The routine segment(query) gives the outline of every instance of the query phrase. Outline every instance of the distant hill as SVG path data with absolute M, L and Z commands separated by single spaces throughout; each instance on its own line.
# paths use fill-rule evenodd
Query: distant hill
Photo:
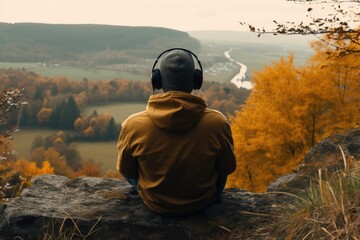
M 204 43 L 212 43 L 228 45 L 244 45 L 248 44 L 255 45 L 261 44 L 262 45 L 268 45 L 281 46 L 286 49 L 309 49 L 309 45 L 311 41 L 317 40 L 314 36 L 292 35 L 280 35 L 264 34 L 259 37 L 258 38 L 258 34 L 252 32 L 234 31 L 189 31 L 188 33 L 193 37 L 199 40 Z
M 103 64 L 136 62 L 136 57 L 147 58 L 153 58 L 161 51 L 167 48 L 178 46 L 195 50 L 200 48 L 199 41 L 191 37 L 188 33 L 180 31 L 157 27 L 139 27 L 83 24 L 77 25 L 65 24 L 15 23 L 17 24 L 0 23 L 0 62 L 46 62 L 50 61 L 71 62 L 83 61 L 90 62 L 94 61 L 98 64 Z

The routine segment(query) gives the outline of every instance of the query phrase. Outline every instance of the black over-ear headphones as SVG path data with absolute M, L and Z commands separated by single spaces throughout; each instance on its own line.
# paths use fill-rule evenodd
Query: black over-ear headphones
M 151 80 L 153 89 L 161 89 L 162 87 L 161 80 L 161 76 L 160 69 L 156 68 L 155 70 L 155 67 L 160 58 L 166 53 L 167 53 L 173 50 L 182 50 L 189 53 L 191 55 L 196 59 L 200 69 L 195 69 L 193 83 L 194 81 L 194 85 L 193 89 L 196 90 L 200 89 L 202 85 L 203 79 L 203 71 L 201 63 L 198 58 L 194 53 L 189 50 L 182 48 L 172 48 L 167 50 L 166 50 L 159 55 L 153 65 L 152 69 Z

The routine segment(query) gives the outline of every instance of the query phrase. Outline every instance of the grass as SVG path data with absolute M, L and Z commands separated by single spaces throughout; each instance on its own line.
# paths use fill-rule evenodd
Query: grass
M 282 205 L 277 211 L 276 221 L 273 226 L 274 231 L 272 235 L 277 239 L 290 239 L 294 240 L 301 239 L 350 239 L 355 240 L 360 239 L 360 163 L 344 156 L 344 170 L 338 171 L 328 177 L 323 174 L 319 169 L 319 175 L 317 180 L 310 187 L 305 195 L 294 198 L 294 201 Z
M 93 239 L 92 236 L 93 235 L 99 230 L 101 229 L 97 227 L 97 226 L 101 219 L 101 217 L 98 218 L 96 222 L 90 229 L 87 233 L 81 231 L 78 225 L 77 221 L 76 221 L 66 212 L 65 211 L 65 216 L 60 225 L 61 226 L 57 226 L 57 224 L 52 221 L 49 225 L 45 226 L 45 231 L 42 240 L 68 240 L 75 239 L 80 240 Z M 70 220 L 70 226 L 66 223 Z

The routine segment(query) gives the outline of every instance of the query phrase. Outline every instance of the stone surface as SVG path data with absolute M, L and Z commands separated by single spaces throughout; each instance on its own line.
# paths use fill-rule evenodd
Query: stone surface
M 345 164 L 344 162 L 343 153 L 346 157 L 346 163 L 348 167 L 352 161 L 358 161 L 360 158 L 360 127 L 359 129 L 355 129 L 344 134 L 337 134 L 325 139 L 314 146 L 305 156 L 303 161 L 295 172 L 283 176 L 279 178 L 268 187 L 268 191 L 272 192 L 276 191 L 296 193 L 305 190 L 309 185 L 311 181 L 315 181 L 318 176 L 319 170 L 320 168 L 323 176 L 330 176 L 333 172 L 344 168 Z
M 59 231 L 63 229 L 63 235 L 74 233 L 84 236 L 91 234 L 87 239 L 221 239 L 228 238 L 253 239 L 249 235 L 261 234 L 261 228 L 255 227 L 263 221 L 268 221 L 269 217 L 264 218 L 261 214 L 268 212 L 274 202 L 273 196 L 266 194 L 255 194 L 235 189 L 226 190 L 221 204 L 212 206 L 203 212 L 192 216 L 182 217 L 163 217 L 153 214 L 144 206 L 139 197 L 126 182 L 117 179 L 84 177 L 72 179 L 56 175 L 42 175 L 33 179 L 32 186 L 24 190 L 21 195 L 10 202 L 1 206 L 0 231 L 0 239 L 13 239 L 17 237 L 24 239 L 42 239 L 45 234 L 59 236 Z M 79 230 L 74 228 L 75 222 Z

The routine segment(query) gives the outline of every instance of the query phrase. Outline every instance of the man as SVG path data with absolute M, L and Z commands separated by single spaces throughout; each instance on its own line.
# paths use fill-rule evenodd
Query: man
M 230 127 L 224 115 L 217 111 L 208 109 L 204 100 L 191 94 L 193 89 L 200 89 L 202 82 L 202 69 L 201 64 L 195 54 L 188 50 L 179 48 L 174 48 L 161 53 L 155 62 L 152 71 L 152 84 L 154 89 L 162 89 L 163 93 L 155 94 L 150 97 L 145 111 L 133 114 L 123 123 L 117 146 L 118 152 L 117 169 L 138 192 L 144 203 L 151 211 L 165 215 L 185 215 L 197 212 L 212 204 L 219 202 L 221 193 L 226 183 L 227 175 L 233 172 L 236 168 L 236 162 L 233 150 L 233 141 Z M 195 69 L 193 57 L 197 59 L 200 69 Z M 159 69 L 155 69 L 156 62 L 163 57 Z

